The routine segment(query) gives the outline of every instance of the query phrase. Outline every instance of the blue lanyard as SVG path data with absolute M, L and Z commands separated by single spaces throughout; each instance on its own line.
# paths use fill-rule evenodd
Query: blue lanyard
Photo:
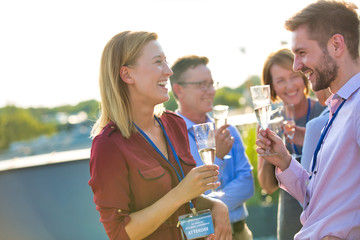
M 326 135 L 328 131 L 334 120 L 341 108 L 344 104 L 346 101 L 346 99 L 343 99 L 343 101 L 340 105 L 336 111 L 333 115 L 329 123 L 328 120 L 326 124 L 325 123 L 325 128 L 323 132 L 322 133 L 316 148 L 314 154 L 313 158 L 313 162 L 311 172 L 311 176 L 310 174 L 309 179 L 311 179 L 316 165 L 317 160 L 317 156 Z
M 308 100 L 308 109 L 307 114 L 306 121 L 305 125 L 309 120 L 311 111 L 311 101 L 309 97 Z M 300 155 L 300 154 L 299 150 L 298 150 L 296 145 L 294 143 L 293 145 L 294 149 L 296 154 L 299 155 Z
M 178 165 L 180 169 L 182 177 L 173 165 L 163 154 L 154 143 L 147 135 L 144 131 L 139 128 L 135 123 L 133 123 L 134 125 L 137 129 L 142 135 L 150 144 L 166 161 L 172 167 L 176 174 L 179 181 L 180 183 L 184 177 L 185 178 L 184 172 L 183 171 L 177 154 L 165 130 L 159 119 L 154 115 L 154 117 L 158 123 L 161 127 L 163 132 L 175 158 Z M 189 202 L 191 210 L 194 214 L 195 209 L 191 200 Z

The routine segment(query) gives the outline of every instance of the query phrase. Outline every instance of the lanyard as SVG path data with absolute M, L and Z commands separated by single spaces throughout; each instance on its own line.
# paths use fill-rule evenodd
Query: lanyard
M 166 161 L 172 167 L 176 174 L 179 181 L 180 183 L 185 176 L 183 171 L 177 154 L 165 130 L 165 129 L 158 118 L 154 115 L 154 117 L 158 123 L 161 127 L 163 132 L 170 147 L 177 163 L 179 167 L 181 172 L 181 177 L 179 173 L 173 165 L 163 154 L 155 144 L 147 135 L 147 134 L 134 123 L 133 124 L 142 135 L 150 144 Z M 189 202 L 191 211 L 194 213 L 194 211 L 196 211 L 191 200 Z
M 311 101 L 309 97 L 308 100 L 308 109 L 307 114 L 306 121 L 305 125 L 309 120 L 311 111 Z M 294 143 L 293 145 L 294 149 L 296 154 L 299 155 L 300 155 L 300 154 L 299 150 L 298 150 L 296 145 Z
M 311 176 L 310 174 L 309 179 L 311 179 L 316 165 L 317 160 L 317 156 L 326 135 L 328 131 L 334 120 L 341 108 L 344 104 L 346 101 L 346 99 L 343 99 L 343 101 L 340 105 L 336 111 L 333 115 L 329 123 L 329 121 L 325 124 L 325 128 L 323 132 L 322 133 L 316 148 L 314 154 L 313 158 L 313 162 L 311 172 Z

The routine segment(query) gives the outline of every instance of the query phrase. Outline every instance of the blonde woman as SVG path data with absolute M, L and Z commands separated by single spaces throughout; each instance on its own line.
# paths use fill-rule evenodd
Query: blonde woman
M 227 207 L 220 201 L 203 198 L 201 194 L 207 190 L 218 187 L 221 183 L 217 182 L 218 167 L 214 165 L 197 167 L 189 149 L 187 130 L 183 119 L 172 113 L 156 107 L 169 99 L 167 84 L 172 72 L 167 63 L 165 55 L 158 41 L 156 33 L 127 31 L 115 35 L 106 45 L 102 55 L 99 80 L 101 96 L 101 114 L 92 131 L 93 142 L 91 151 L 90 168 L 91 178 L 89 182 L 94 194 L 94 201 L 109 239 L 181 239 L 180 231 L 177 225 L 179 215 L 190 213 L 193 206 L 198 210 L 211 208 L 216 232 L 213 239 L 232 239 Z

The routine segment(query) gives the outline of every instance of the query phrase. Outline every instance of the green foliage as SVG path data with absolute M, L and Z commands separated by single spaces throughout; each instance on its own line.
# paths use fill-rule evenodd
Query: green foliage
M 240 93 L 233 91 L 229 88 L 228 87 L 224 87 L 217 90 L 216 93 L 214 101 L 214 105 L 220 104 L 227 105 L 231 108 L 239 108 L 240 106 L 239 99 L 242 95 Z
M 239 131 L 241 134 L 244 144 L 246 148 L 246 155 L 248 156 L 250 163 L 253 167 L 253 172 L 255 189 L 254 196 L 248 201 L 247 202 L 248 205 L 256 205 L 260 204 L 265 203 L 265 197 L 267 197 L 267 195 L 263 193 L 257 177 L 258 169 L 257 161 L 258 157 L 256 151 L 257 146 L 255 145 L 257 131 L 256 130 L 257 125 L 256 124 L 252 124 L 250 125 L 238 126 Z M 277 201 L 278 197 L 278 191 L 275 191 L 273 194 L 269 195 L 268 199 L 274 199 L 271 201 Z
M 16 141 L 25 140 L 29 140 L 38 136 L 46 134 L 48 135 L 56 132 L 56 126 L 50 123 L 46 124 L 40 122 L 35 118 L 31 114 L 29 110 L 18 108 L 14 106 L 8 106 L 1 109 L 0 114 L 0 149 L 5 149 L 9 147 L 10 143 Z
M 66 129 L 67 126 L 61 124 L 56 121 L 56 113 L 62 112 L 70 115 L 72 114 L 76 114 L 82 111 L 86 112 L 89 120 L 96 121 L 99 110 L 99 102 L 95 100 L 88 100 L 90 101 L 85 101 L 73 106 L 72 105 L 68 105 L 52 108 L 30 108 L 26 109 L 13 106 L 7 106 L 3 108 L 0 108 L 0 150 L 8 148 L 12 142 L 19 141 L 30 140 L 43 135 L 50 135 L 55 133 L 62 129 Z
M 76 114 L 81 111 L 87 112 L 89 119 L 93 120 L 97 119 L 100 104 L 98 101 L 94 100 L 87 100 L 89 101 L 84 101 L 79 103 L 75 105 L 65 105 L 53 108 L 30 108 L 28 109 L 32 116 L 36 118 L 40 121 L 44 121 L 44 116 L 54 116 L 58 113 L 61 112 L 69 114 Z
M 176 110 L 178 106 L 175 99 L 174 95 L 172 91 L 169 92 L 170 99 L 166 102 L 165 101 L 164 105 L 167 110 L 174 111 Z
M 261 201 L 261 190 L 257 177 L 257 154 L 255 150 L 256 148 L 255 142 L 256 140 L 256 127 L 255 123 L 250 125 L 238 126 L 238 128 L 241 134 L 246 150 L 246 155 L 248 156 L 250 163 L 253 167 L 253 171 L 255 190 L 254 196 L 246 203 L 250 205 L 253 203 L 257 203 Z
M 96 120 L 98 117 L 99 110 L 100 104 L 98 101 L 94 100 L 87 100 L 89 101 L 84 101 L 79 103 L 76 105 L 67 105 L 54 108 L 53 111 L 58 112 L 64 112 L 70 114 L 77 114 L 77 113 L 82 111 L 86 112 L 90 120 Z

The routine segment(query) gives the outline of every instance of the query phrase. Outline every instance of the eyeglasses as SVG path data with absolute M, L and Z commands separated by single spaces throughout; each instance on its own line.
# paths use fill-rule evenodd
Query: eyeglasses
M 219 83 L 217 82 L 215 82 L 211 81 L 211 82 L 204 80 L 205 81 L 191 82 L 177 82 L 177 84 L 184 85 L 188 84 L 191 85 L 196 85 L 200 90 L 204 92 L 208 90 L 211 87 L 216 90 L 218 87 Z

